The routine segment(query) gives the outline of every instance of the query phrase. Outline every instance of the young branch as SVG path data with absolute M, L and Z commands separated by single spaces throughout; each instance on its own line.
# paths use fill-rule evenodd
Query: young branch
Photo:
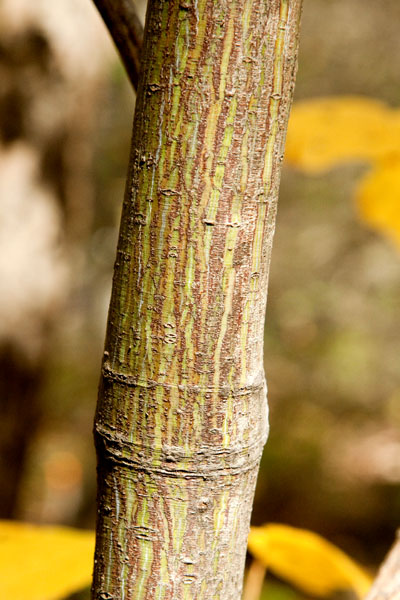
M 259 462 L 268 431 L 266 385 L 263 366 L 263 338 L 268 276 L 284 142 L 295 77 L 301 0 L 149 0 L 140 82 L 135 110 L 131 156 L 119 238 L 95 426 L 98 467 L 98 511 L 93 600 L 240 600 L 249 522 Z M 120 0 L 101 2 L 120 16 L 110 22 L 121 22 Z
M 134 89 L 137 89 L 140 67 L 140 57 L 142 49 L 143 39 L 143 28 L 137 15 L 133 0 L 93 0 L 108 29 L 121 57 L 129 78 Z
M 371 589 L 365 599 L 366 600 L 400 600 L 400 531 L 399 531 L 395 542 L 384 561 L 374 582 Z

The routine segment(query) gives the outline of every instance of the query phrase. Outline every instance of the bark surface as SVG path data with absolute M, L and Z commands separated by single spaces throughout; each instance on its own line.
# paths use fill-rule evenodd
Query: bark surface
M 97 535 L 93 595 L 96 600 L 162 600 L 205 599 L 239 600 L 240 596 L 251 507 L 260 457 L 268 432 L 266 386 L 263 368 L 263 333 L 268 274 L 285 133 L 294 84 L 301 0 L 151 0 L 148 10 L 129 171 L 119 239 L 95 427 L 99 479 Z

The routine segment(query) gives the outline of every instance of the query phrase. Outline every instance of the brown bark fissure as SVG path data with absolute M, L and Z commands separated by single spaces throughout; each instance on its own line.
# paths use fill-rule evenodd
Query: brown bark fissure
M 269 262 L 274 228 L 281 159 L 295 75 L 301 0 L 184 0 L 152 0 L 149 5 L 132 143 L 132 150 L 117 254 L 95 428 L 99 470 L 98 516 L 93 598 L 120 600 L 239 599 L 250 515 L 259 461 L 268 431 L 266 385 L 263 370 L 263 333 Z

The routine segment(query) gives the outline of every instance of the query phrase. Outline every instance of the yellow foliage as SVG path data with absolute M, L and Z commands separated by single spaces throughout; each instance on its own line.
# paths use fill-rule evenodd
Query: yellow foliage
M 94 547 L 94 532 L 76 530 L 64 527 L 40 526 L 0 520 L 0 576 L 2 597 L 14 600 L 57 600 L 90 584 Z M 360 567 L 338 548 L 312 532 L 278 524 L 271 524 L 261 527 L 252 527 L 248 540 L 249 550 L 261 563 L 282 578 L 287 580 L 309 594 L 323 596 L 339 589 L 352 588 L 361 598 L 368 590 L 372 580 Z
M 287 162 L 310 174 L 318 174 L 346 160 L 376 161 L 395 153 L 400 154 L 400 111 L 391 108 L 377 100 L 354 96 L 344 96 L 340 97 L 320 98 L 299 102 L 293 106 L 287 136 L 285 156 Z
M 357 192 L 356 197 L 359 213 L 361 218 L 372 227 L 382 232 L 390 238 L 400 247 L 400 155 L 397 159 L 380 165 L 365 176 L 360 183 Z
M 0 521 L 0 568 L 1 596 L 6 599 L 13 600 L 56 600 L 84 587 L 89 585 L 91 578 L 94 548 L 94 533 L 90 531 L 81 531 L 63 527 L 43 526 L 37 526 L 18 522 Z
M 260 527 L 252 527 L 247 544 L 252 555 L 278 576 L 290 582 L 307 594 L 318 596 L 325 596 L 337 590 L 352 589 L 360 598 L 364 596 L 371 584 L 371 579 L 368 574 L 341 550 L 320 536 L 309 531 L 278 524 L 270 524 Z
M 400 110 L 392 108 L 377 100 L 353 96 L 331 98 L 319 98 L 298 103 L 293 107 L 289 125 L 286 147 L 286 161 L 309 174 L 317 174 L 345 161 L 360 160 L 372 163 L 375 167 L 360 182 L 356 197 L 360 218 L 369 225 L 387 236 L 400 246 Z

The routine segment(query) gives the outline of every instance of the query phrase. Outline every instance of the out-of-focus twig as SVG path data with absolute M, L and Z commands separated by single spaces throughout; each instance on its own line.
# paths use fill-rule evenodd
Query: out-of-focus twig
M 371 588 L 365 599 L 366 600 L 400 600 L 400 529 L 397 533 L 397 539 L 386 557 Z
M 129 78 L 135 90 L 137 89 L 140 67 L 140 58 L 143 40 L 143 28 L 136 12 L 133 0 L 93 0 L 105 23 L 118 50 L 121 57 Z
M 261 595 L 264 580 L 266 572 L 266 568 L 261 562 L 257 560 L 253 560 L 247 572 L 244 587 L 243 593 L 242 600 L 259 600 Z

